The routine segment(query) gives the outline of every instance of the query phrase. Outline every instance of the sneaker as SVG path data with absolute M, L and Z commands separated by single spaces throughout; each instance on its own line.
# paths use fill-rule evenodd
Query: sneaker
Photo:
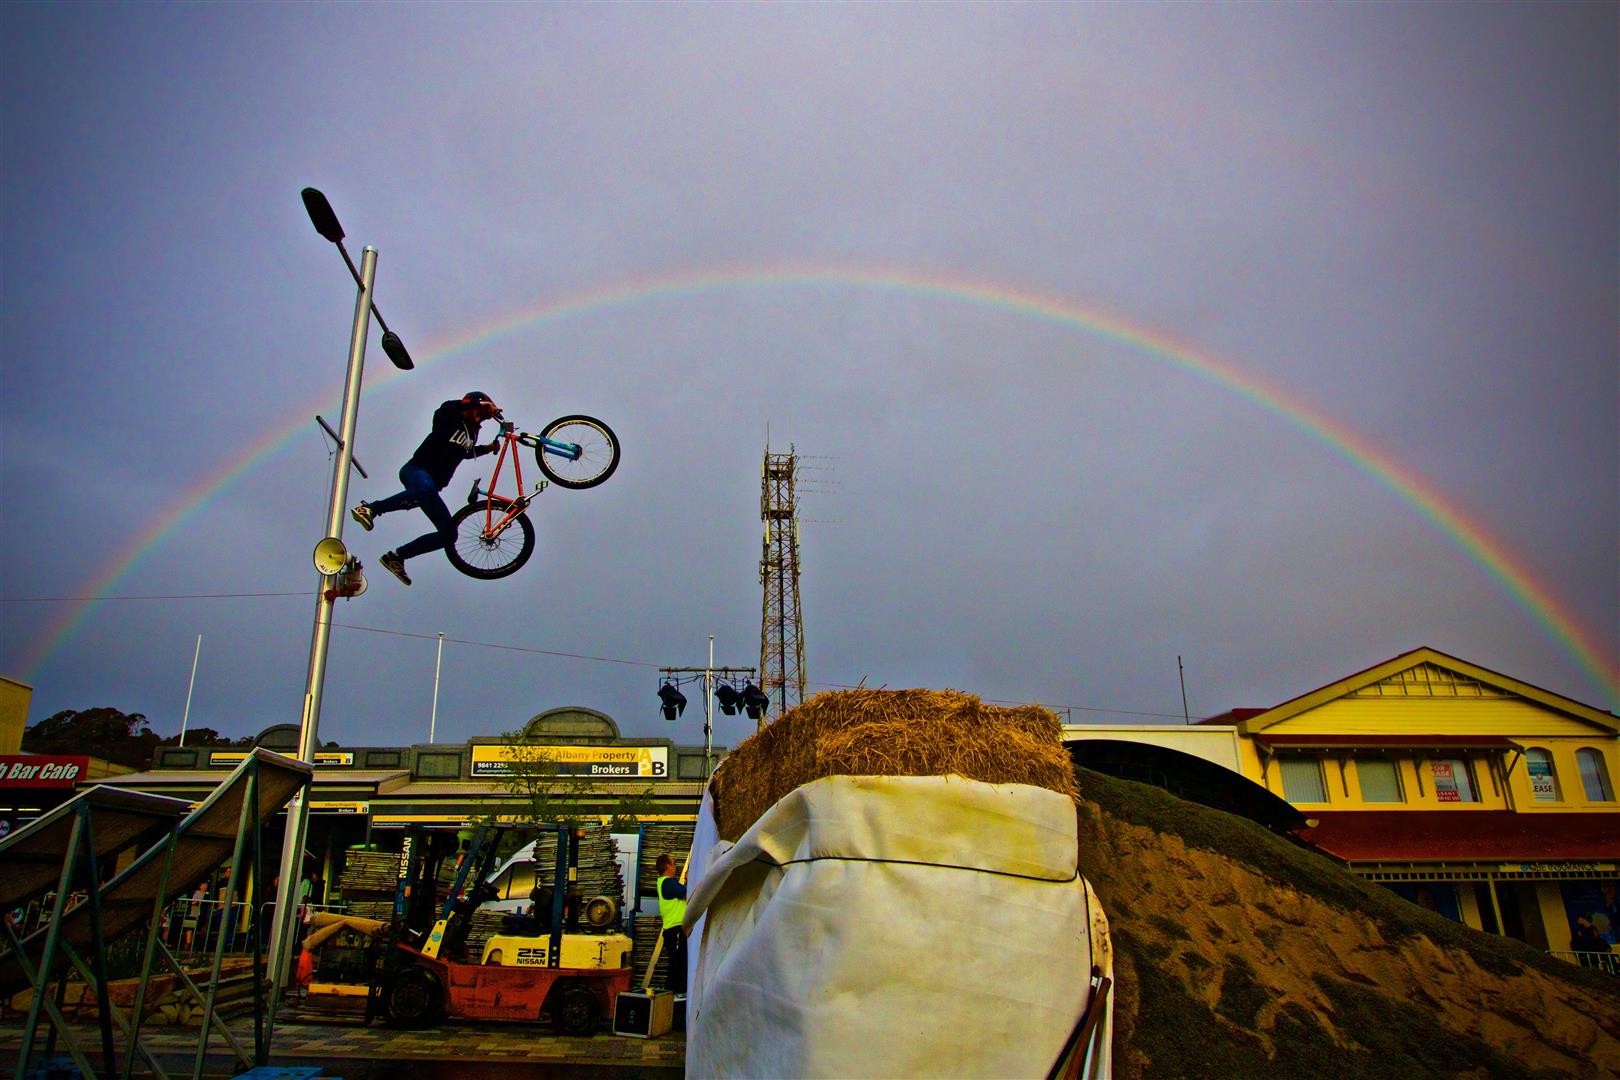
M 354 507 L 350 511 L 352 518 L 367 531 L 373 531 L 375 514 L 371 507 L 364 502 Z
M 379 561 L 382 566 L 407 586 L 411 585 L 411 579 L 405 570 L 404 561 L 396 552 L 391 551 L 382 555 Z

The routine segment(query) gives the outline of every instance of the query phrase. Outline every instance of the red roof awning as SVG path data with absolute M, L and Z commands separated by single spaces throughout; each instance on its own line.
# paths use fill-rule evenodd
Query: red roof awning
M 1254 737 L 1257 744 L 1269 749 L 1337 748 L 1342 749 L 1425 749 L 1458 750 L 1468 749 L 1491 750 L 1521 749 L 1518 743 L 1508 737 L 1452 734 L 1436 735 L 1349 735 L 1331 734 L 1267 735 L 1261 734 Z
M 1317 826 L 1295 830 L 1298 836 L 1347 861 L 1419 861 L 1423 862 L 1620 860 L 1620 815 L 1596 813 L 1516 813 L 1508 811 L 1472 811 L 1460 810 L 1434 811 L 1323 812 L 1312 814 Z

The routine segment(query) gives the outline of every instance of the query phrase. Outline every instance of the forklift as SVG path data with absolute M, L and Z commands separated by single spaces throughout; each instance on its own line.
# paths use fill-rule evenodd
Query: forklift
M 426 830 L 408 829 L 403 843 L 393 919 L 372 974 L 366 1021 L 380 1015 L 393 1026 L 426 1027 L 446 1018 L 536 1021 L 545 1016 L 565 1035 L 591 1035 L 613 1011 L 616 995 L 631 988 L 631 940 L 623 934 L 582 933 L 581 911 L 602 908 L 595 899 L 585 905 L 576 892 L 579 830 L 557 824 L 557 852 L 550 885 L 537 888 L 530 927 L 540 933 L 500 935 L 491 939 L 477 963 L 458 960 L 471 928 L 471 915 L 494 893 L 488 882 L 504 828 L 481 826 L 457 872 L 449 896 L 430 927 L 438 867 L 456 844 Z

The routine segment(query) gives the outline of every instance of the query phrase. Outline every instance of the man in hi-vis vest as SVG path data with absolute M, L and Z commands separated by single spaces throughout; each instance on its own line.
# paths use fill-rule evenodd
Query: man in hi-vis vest
M 687 970 L 686 942 L 682 924 L 686 910 L 686 888 L 677 878 L 677 867 L 674 858 L 666 853 L 658 856 L 656 866 L 659 876 L 657 890 L 662 929 L 663 951 L 668 961 L 666 989 L 683 998 L 686 992 Z

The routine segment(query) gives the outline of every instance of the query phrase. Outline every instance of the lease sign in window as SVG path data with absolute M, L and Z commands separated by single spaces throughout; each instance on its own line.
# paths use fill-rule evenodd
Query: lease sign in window
M 1459 759 L 1430 761 L 1430 767 L 1438 802 L 1476 802 L 1466 763 Z
M 1531 748 L 1526 751 L 1526 759 L 1531 789 L 1535 800 L 1546 802 L 1557 801 L 1559 797 L 1556 780 L 1550 755 L 1545 749 Z

